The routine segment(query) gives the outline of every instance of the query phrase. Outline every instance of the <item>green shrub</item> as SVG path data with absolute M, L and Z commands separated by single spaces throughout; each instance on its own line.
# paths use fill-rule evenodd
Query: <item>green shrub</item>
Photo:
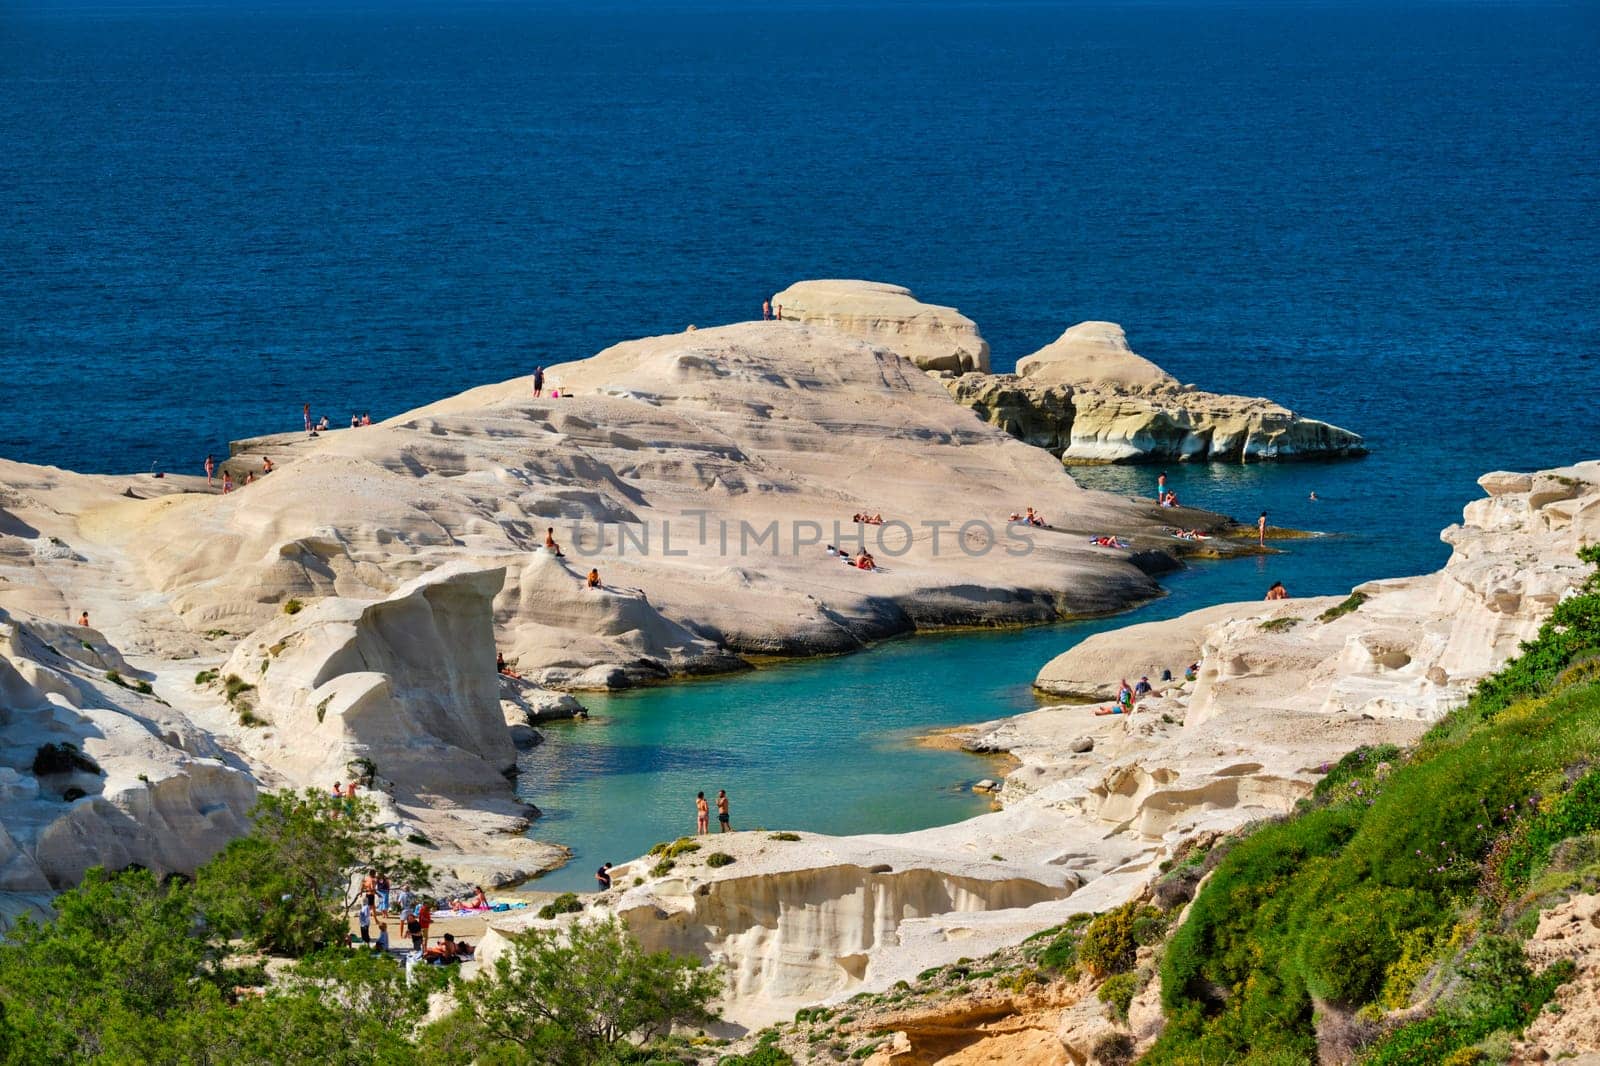
M 1119 1021 L 1126 1022 L 1131 1001 L 1137 994 L 1143 983 L 1139 974 L 1135 972 L 1127 972 L 1107 978 L 1098 991 L 1098 998 L 1110 1006 L 1113 1014 Z
M 1090 922 L 1077 947 L 1077 961 L 1097 978 L 1123 973 L 1133 968 L 1138 947 L 1143 943 L 1154 943 L 1160 935 L 1159 913 L 1134 901 L 1097 916 Z
M 304 605 L 299 599 L 291 598 L 283 603 L 282 608 L 283 612 L 287 615 L 296 615 L 302 610 Z
M 722 852 L 714 852 L 706 857 L 706 862 L 707 866 L 714 868 L 724 867 L 732 864 L 736 861 L 732 856 Z
M 1021 993 L 1032 985 L 1046 983 L 1049 979 L 1036 969 L 1028 966 L 1016 972 L 997 979 L 996 983 L 998 987 L 1013 993 Z M 984 976 L 981 974 L 974 974 L 974 978 Z
M 1321 613 L 1318 617 L 1319 622 L 1326 623 L 1357 610 L 1365 603 L 1368 597 L 1365 593 L 1357 591 L 1351 593 L 1345 600 Z
M 660 877 L 665 875 L 675 868 L 675 861 L 669 858 L 663 858 L 654 865 L 649 871 L 651 876 Z
M 1259 1061 L 1263 1055 L 1316 1058 L 1313 996 L 1368 1016 L 1409 1003 L 1421 978 L 1444 966 L 1434 1013 L 1398 1026 L 1377 1041 L 1370 1062 L 1435 1064 L 1498 1031 L 1517 1032 L 1547 1002 L 1568 966 L 1530 976 L 1516 941 L 1491 936 L 1470 947 L 1454 972 L 1447 966 L 1473 933 L 1468 918 L 1480 909 L 1493 920 L 1513 887 L 1538 880 L 1538 891 L 1554 890 L 1585 875 L 1548 871 L 1558 848 L 1600 828 L 1600 787 L 1590 776 L 1600 748 L 1600 688 L 1583 665 L 1600 643 L 1600 578 L 1590 575 L 1582 592 L 1560 603 L 1535 638 L 1407 753 L 1381 749 L 1355 751 L 1332 767 L 1296 816 L 1256 827 L 1221 858 L 1161 957 L 1162 997 L 1168 1023 L 1146 1062 Z M 1580 553 L 1589 564 L 1600 562 L 1600 546 Z
M 1546 862 L 1553 847 L 1564 840 L 1600 829 L 1600 769 L 1594 769 L 1585 774 L 1548 807 L 1532 817 L 1525 830 L 1510 842 L 1499 870 L 1499 880 L 1511 889 L 1526 884 L 1532 872 Z
M 208 669 L 197 672 L 194 678 L 195 685 L 200 686 L 207 685 L 217 680 L 219 673 L 217 669 Z
M 227 699 L 231 702 L 237 701 L 244 693 L 254 690 L 255 686 L 243 680 L 236 675 L 230 674 L 224 680 L 224 692 Z
M 1293 616 L 1284 616 L 1270 619 L 1260 622 L 1259 628 L 1264 631 L 1272 632 L 1289 630 L 1300 623 L 1303 619 Z
M 792 842 L 799 841 L 801 838 L 799 834 L 792 832 L 784 831 L 774 833 L 769 835 L 768 839 L 774 841 Z
M 576 894 L 568 892 L 560 895 L 554 900 L 541 907 L 538 912 L 538 918 L 549 920 L 563 914 L 578 913 L 583 910 L 583 905 Z
M 82 752 L 71 742 L 42 744 L 36 751 L 31 766 L 32 773 L 36 777 L 77 772 L 101 775 L 103 770 L 94 759 Z
M 116 669 L 106 670 L 104 676 L 106 680 L 116 685 L 123 687 L 129 687 L 127 683 Z
M 674 841 L 658 843 L 649 850 L 648 855 L 661 857 L 665 859 L 673 859 L 682 855 L 700 850 L 700 844 L 691 837 L 681 837 Z

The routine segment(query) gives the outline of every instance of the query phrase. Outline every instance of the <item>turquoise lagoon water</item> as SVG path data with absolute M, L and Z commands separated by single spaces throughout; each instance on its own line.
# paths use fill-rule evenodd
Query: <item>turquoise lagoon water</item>
M 1270 503 L 1276 524 L 1337 531 L 1315 540 L 1280 542 L 1284 554 L 1221 562 L 1198 562 L 1166 581 L 1170 595 L 1118 617 L 1016 630 L 923 635 L 883 643 L 854 655 L 778 665 L 735 676 L 585 698 L 593 713 L 591 720 L 547 726 L 545 743 L 522 757 L 521 794 L 545 811 L 533 835 L 573 847 L 574 861 L 536 882 L 539 888 L 590 890 L 598 863 L 631 859 L 659 841 L 694 832 L 694 793 L 729 790 L 735 828 L 802 829 L 831 833 L 898 832 L 953 822 L 988 809 L 968 786 L 997 768 L 983 757 L 917 746 L 914 738 L 932 729 L 1015 714 L 1039 706 L 1029 684 L 1045 661 L 1091 634 L 1135 622 L 1165 618 L 1214 603 L 1259 598 L 1273 581 L 1282 580 L 1295 596 L 1339 594 L 1373 574 L 1425 570 L 1438 564 L 1438 541 L 1398 540 L 1391 529 L 1365 527 L 1368 502 L 1358 493 L 1364 462 L 1176 469 L 1168 472 L 1182 499 L 1252 515 Z M 1155 478 L 1154 469 L 1096 468 L 1077 472 L 1083 482 L 1130 494 Z M 1062 714 L 1088 714 L 1086 710 L 1064 707 Z

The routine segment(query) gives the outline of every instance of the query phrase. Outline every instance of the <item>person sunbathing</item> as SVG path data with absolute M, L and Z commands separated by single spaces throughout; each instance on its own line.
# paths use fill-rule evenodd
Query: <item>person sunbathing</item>
M 453 934 L 446 932 L 438 945 L 426 949 L 423 954 L 424 959 L 435 964 L 446 965 L 460 961 L 460 951 Z
M 876 570 L 875 562 L 872 556 L 863 549 L 860 553 L 855 564 L 859 570 Z

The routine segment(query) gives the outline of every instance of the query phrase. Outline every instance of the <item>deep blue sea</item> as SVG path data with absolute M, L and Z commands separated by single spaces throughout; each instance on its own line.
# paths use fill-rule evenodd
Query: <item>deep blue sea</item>
M 1446 555 L 1437 539 L 1488 468 L 1533 468 L 1600 455 L 1600 5 L 1590 2 L 1163 0 L 1062 2 L 664 3 L 143 3 L 0 0 L 0 456 L 98 471 L 189 470 L 231 438 L 298 427 L 302 401 L 340 423 L 355 409 L 381 416 L 632 337 L 754 316 L 764 296 L 801 277 L 850 276 L 898 282 L 977 319 L 1002 370 L 1083 318 L 1123 322 L 1135 347 L 1188 382 L 1271 398 L 1366 434 L 1374 454 L 1359 462 L 1175 471 L 1184 502 L 1340 534 L 1218 578 L 1187 574 L 1162 611 L 1244 594 L 1281 575 L 1297 594 L 1342 591 L 1359 580 L 1436 568 Z M 783 758 L 793 734 L 777 727 L 726 745 L 786 806 L 822 791 L 815 827 L 855 828 L 872 803 L 804 786 L 842 720 L 891 745 L 893 728 L 987 717 L 1025 704 L 1028 671 L 1069 637 L 1046 631 L 875 653 L 843 673 L 810 665 L 786 691 L 834 701 L 810 728 L 814 757 Z M 650 775 L 711 749 L 683 714 L 744 711 L 754 699 L 795 714 L 770 688 L 690 688 L 617 702 L 611 719 L 656 721 L 627 771 Z M 549 747 L 547 780 L 591 781 L 622 772 L 591 746 Z M 918 705 L 877 731 L 865 669 L 906 682 L 888 705 Z M 932 695 L 916 657 L 963 666 L 973 685 Z M 1086 482 L 1143 492 L 1154 471 L 1091 470 Z M 550 823 L 595 797 L 556 789 Z

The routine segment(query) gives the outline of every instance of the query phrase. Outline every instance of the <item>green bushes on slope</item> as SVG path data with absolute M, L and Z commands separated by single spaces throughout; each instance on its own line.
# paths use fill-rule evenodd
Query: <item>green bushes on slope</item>
M 1394 749 L 1356 751 L 1331 769 L 1302 813 L 1259 829 L 1227 853 L 1170 942 L 1162 964 L 1163 1002 L 1170 1024 L 1146 1061 L 1236 1060 L 1266 1055 L 1315 1058 L 1317 1014 L 1376 1017 L 1407 1002 L 1425 973 L 1437 968 L 1453 974 L 1452 989 L 1432 1016 L 1386 1031 L 1368 1051 L 1369 1062 L 1434 1062 L 1499 1030 L 1521 1031 L 1565 977 L 1560 969 L 1532 976 L 1517 940 L 1485 934 L 1467 948 L 1473 914 L 1483 913 L 1487 933 L 1515 919 L 1516 901 L 1562 842 L 1600 828 L 1600 773 L 1586 768 L 1600 751 L 1600 684 L 1584 665 L 1600 645 L 1600 577 L 1591 576 L 1582 593 L 1563 602 L 1519 656 L 1481 684 L 1468 705 L 1445 719 L 1408 756 Z M 1600 548 L 1580 553 L 1587 563 L 1600 563 Z

